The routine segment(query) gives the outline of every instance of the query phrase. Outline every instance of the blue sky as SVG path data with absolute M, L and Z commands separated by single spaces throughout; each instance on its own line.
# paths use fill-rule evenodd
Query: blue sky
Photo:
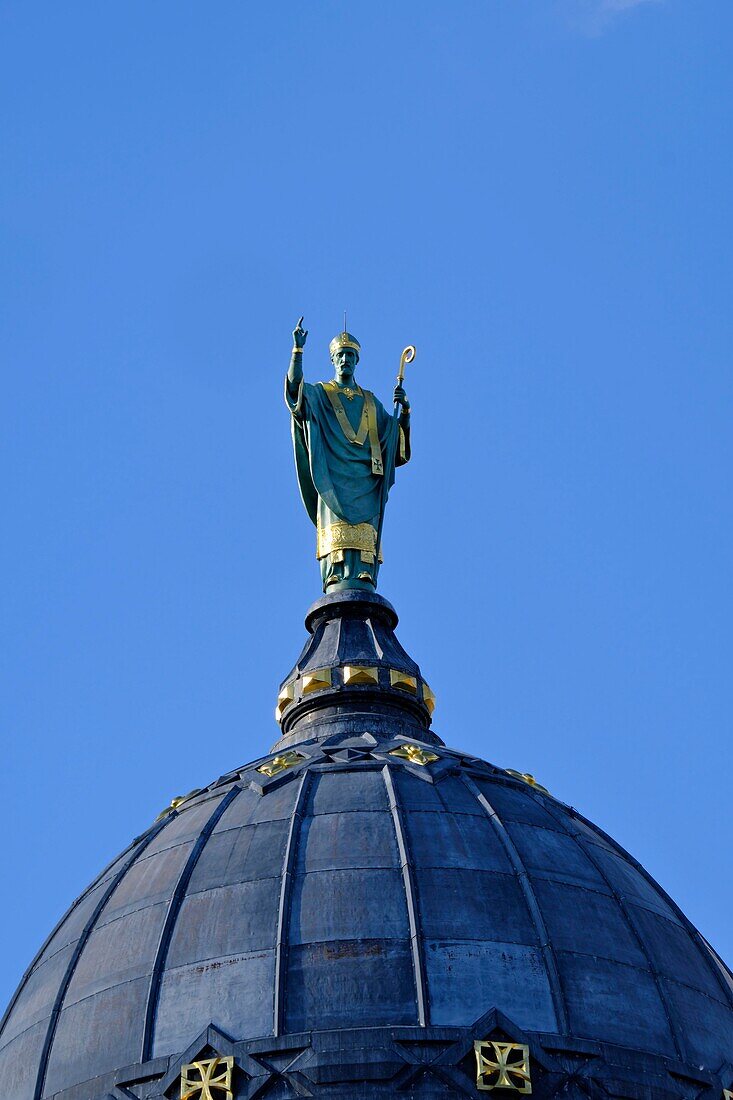
M 733 7 L 725 0 L 503 0 L 346 3 L 40 3 L 0 4 L 0 297 L 3 381 L 3 883 L 0 999 L 4 1002 L 53 922 L 95 874 L 175 796 L 263 753 L 275 739 L 274 695 L 303 644 L 303 613 L 320 592 L 312 529 L 298 499 L 281 387 L 296 319 L 307 316 L 306 376 L 328 377 L 327 348 L 345 309 L 364 348 L 358 378 L 387 400 L 404 344 L 419 346 L 406 383 L 413 405 L 414 460 L 399 476 L 387 521 L 381 591 L 399 608 L 401 638 L 439 697 L 434 726 L 448 744 L 535 775 L 558 796 L 601 824 L 647 866 L 730 963 L 733 959 L 731 848 L 731 471 L 731 132 Z

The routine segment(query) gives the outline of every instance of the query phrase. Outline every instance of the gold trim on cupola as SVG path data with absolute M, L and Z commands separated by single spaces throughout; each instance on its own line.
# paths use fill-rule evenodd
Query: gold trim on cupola
M 304 674 L 302 678 L 302 691 L 303 695 L 309 694 L 332 686 L 332 671 L 329 667 L 320 669 L 312 670 Z
M 343 667 L 343 682 L 345 686 L 365 684 L 372 685 L 378 685 L 379 681 L 378 674 L 378 668 L 374 666 L 358 666 L 348 665 Z
M 417 679 L 401 670 L 389 669 L 390 683 L 392 687 L 412 695 L 417 695 Z
M 422 681 L 422 696 L 423 702 L 429 713 L 432 715 L 434 711 L 436 703 L 436 698 L 434 693 L 425 681 Z
M 276 720 L 280 720 L 285 710 L 295 699 L 295 682 L 290 682 L 282 687 L 278 695 L 275 711 L 275 716 Z

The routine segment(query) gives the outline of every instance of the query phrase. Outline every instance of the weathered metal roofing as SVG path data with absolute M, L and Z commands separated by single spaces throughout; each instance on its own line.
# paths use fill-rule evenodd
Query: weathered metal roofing
M 340 719 L 324 692 L 325 736 L 311 710 L 302 741 L 289 732 L 286 766 L 262 769 L 277 753 L 230 773 L 186 801 L 138 838 L 73 905 L 25 975 L 0 1031 L 0 1092 L 4 1100 L 93 1100 L 110 1096 L 176 1096 L 181 1064 L 203 1051 L 235 1054 L 237 1096 L 253 1096 L 269 1082 L 273 1095 L 391 1097 L 399 1086 L 409 1096 L 476 1095 L 472 1041 L 496 1034 L 531 1046 L 534 1096 L 565 1095 L 718 1096 L 733 1078 L 733 978 L 669 898 L 629 855 L 576 811 L 499 768 L 447 748 L 432 734 L 421 735 L 415 706 L 380 726 L 372 713 L 341 705 Z

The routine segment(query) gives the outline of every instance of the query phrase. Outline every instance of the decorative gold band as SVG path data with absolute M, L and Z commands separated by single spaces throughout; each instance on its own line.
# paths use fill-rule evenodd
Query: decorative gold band
M 368 434 L 370 448 L 372 473 L 376 476 L 383 476 L 383 462 L 379 437 L 375 401 L 374 396 L 369 390 L 363 391 L 357 387 L 358 392 L 363 395 L 364 403 L 359 428 L 355 431 L 348 419 L 343 405 L 342 392 L 333 382 L 325 382 L 320 384 L 326 393 L 338 421 L 346 438 L 349 442 L 362 446 Z
M 292 349 L 292 353 L 293 355 L 298 354 L 302 354 L 303 352 L 303 348 L 301 347 L 295 347 L 295 345 Z
M 343 560 L 342 552 L 347 549 L 357 550 L 361 552 L 361 560 L 368 564 L 373 564 L 376 547 L 377 530 L 368 522 L 353 525 L 345 522 L 340 522 L 324 527 L 319 526 L 317 532 L 317 556 L 319 560 L 330 554 L 335 556 L 335 560 Z M 382 557 L 380 552 L 380 563 Z
M 329 353 L 332 357 L 338 349 L 343 347 L 352 349 L 358 352 L 361 350 L 359 342 L 353 336 L 346 332 L 342 332 L 329 343 Z

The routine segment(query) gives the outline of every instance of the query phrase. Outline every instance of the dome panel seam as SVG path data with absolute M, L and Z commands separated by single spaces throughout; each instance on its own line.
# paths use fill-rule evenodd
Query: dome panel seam
M 153 1038 L 164 967 L 178 915 L 186 894 L 187 887 L 194 869 L 213 830 L 223 814 L 240 792 L 242 788 L 235 786 L 220 800 L 203 827 L 190 852 L 172 895 L 159 940 L 151 976 L 145 1012 L 141 1054 L 141 1061 L 148 1061 L 152 1056 Z
M 32 1100 L 41 1100 L 44 1089 L 54 1038 L 66 995 L 78 962 L 95 927 L 98 919 L 117 887 L 136 861 L 138 857 L 169 823 L 172 818 L 165 818 L 158 826 L 154 826 L 138 845 L 118 873 L 113 878 L 83 929 L 78 939 L 55 999 L 49 1020 L 48 1027 L 44 1041 Z
M 18 985 L 0 1021 L 0 1040 L 11 1014 L 17 1002 L 29 979 L 37 968 L 46 950 L 56 936 L 81 903 L 98 887 L 104 884 L 106 872 L 133 850 L 140 841 L 140 837 L 136 839 L 118 856 L 111 860 L 93 882 L 76 898 L 62 915 L 44 941 L 29 965 L 20 978 Z M 73 938 L 61 946 L 48 958 L 52 958 L 71 943 L 76 942 Z
M 659 894 L 664 902 L 668 905 L 690 937 L 705 965 L 712 973 L 717 983 L 722 990 L 728 1007 L 733 1007 L 733 993 L 698 940 L 704 939 L 676 902 L 665 891 L 639 862 L 610 836 L 593 823 L 589 821 L 576 811 L 572 814 L 603 838 L 617 855 L 634 867 L 648 885 Z M 585 837 L 581 833 L 577 838 L 573 832 L 573 838 L 584 845 Z
M 284 1033 L 285 1022 L 285 1010 L 286 978 L 288 955 L 291 900 L 291 893 L 294 875 L 293 870 L 299 842 L 303 819 L 303 811 L 312 781 L 311 769 L 305 768 L 298 779 L 299 784 L 290 821 L 280 878 L 281 884 L 278 906 L 275 952 L 273 1001 L 273 1035 L 277 1037 Z
M 563 990 L 554 950 L 535 894 L 527 871 L 517 848 L 496 811 L 481 790 L 470 776 L 463 774 L 460 779 L 482 807 L 489 819 L 500 842 L 503 846 L 513 869 L 535 928 L 544 961 L 557 1023 L 558 1031 L 563 1034 L 569 1033 L 568 1014 Z
M 411 862 L 401 809 L 392 773 L 389 764 L 385 764 L 382 770 L 382 775 L 387 793 L 398 849 L 410 931 L 410 940 L 419 1027 L 426 1027 L 429 1023 L 429 996 L 426 978 L 425 962 L 423 956 L 423 938 L 419 925 L 419 909 L 413 867 Z
M 590 843 L 586 844 L 585 839 L 577 830 L 568 829 L 567 834 L 590 861 L 607 884 L 618 904 L 626 923 L 647 961 L 648 968 L 658 994 L 676 1054 L 681 1062 L 685 1061 L 681 1042 L 674 1024 L 673 1016 L 661 981 L 661 977 L 652 959 L 642 935 L 638 928 L 632 911 L 624 896 L 616 890 L 599 861 L 589 850 Z M 558 819 L 553 809 L 545 807 L 552 816 Z

